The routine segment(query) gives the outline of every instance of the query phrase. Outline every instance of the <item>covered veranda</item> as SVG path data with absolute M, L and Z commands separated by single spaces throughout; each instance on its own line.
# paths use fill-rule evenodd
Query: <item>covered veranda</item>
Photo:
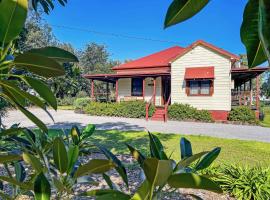
M 167 88 L 167 82 L 163 80 L 170 80 L 170 72 L 153 72 L 149 73 L 145 72 L 146 73 L 140 73 L 118 74 L 93 74 L 84 75 L 85 78 L 91 80 L 91 98 L 96 101 L 99 94 L 95 92 L 95 81 L 100 81 L 106 83 L 106 97 L 103 101 L 107 102 L 109 100 L 108 96 L 112 93 L 115 93 L 113 102 L 127 101 L 136 100 L 143 100 L 156 105 L 157 95 L 157 89 L 160 87 L 156 87 L 160 84 L 161 88 L 162 98 L 162 102 L 164 105 L 166 101 L 170 92 Z M 138 79 L 142 80 L 142 84 L 141 91 L 138 95 L 132 95 L 132 93 L 124 95 L 119 96 L 119 83 L 121 79 Z M 112 87 L 114 91 L 109 91 L 110 83 Z M 151 79 L 151 83 L 149 83 L 149 79 Z M 132 87 L 131 85 L 125 87 Z M 150 92 L 150 97 L 149 95 Z
M 260 75 L 265 72 L 269 70 L 269 67 L 257 67 L 252 69 L 244 68 L 234 68 L 231 70 L 232 82 L 231 98 L 232 102 L 232 107 L 244 105 L 249 107 L 254 110 L 259 110 L 260 106 Z

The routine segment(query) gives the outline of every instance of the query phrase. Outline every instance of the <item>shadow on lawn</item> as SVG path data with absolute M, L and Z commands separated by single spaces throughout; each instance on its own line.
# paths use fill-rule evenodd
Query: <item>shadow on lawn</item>
M 130 152 L 125 144 L 126 143 L 134 147 L 144 153 L 149 154 L 149 140 L 148 135 L 145 131 L 144 127 L 123 122 L 105 122 L 107 123 L 96 124 L 96 131 L 90 139 L 90 140 L 99 145 L 103 145 L 110 150 L 112 150 L 114 153 L 121 154 L 125 153 L 126 154 Z M 85 127 L 84 124 L 78 123 L 62 122 L 60 123 L 56 123 L 52 125 L 48 125 L 48 129 L 71 129 L 75 125 L 81 128 Z M 170 134 L 165 134 L 157 133 L 157 135 L 160 139 L 162 143 L 162 141 L 170 140 L 174 135 Z M 55 132 L 51 134 L 57 134 Z
M 143 131 L 145 127 L 141 126 L 132 124 L 125 122 L 105 122 L 107 123 L 96 124 L 96 129 L 103 130 L 115 130 L 128 131 L 132 130 L 133 131 Z M 75 125 L 81 128 L 85 127 L 85 125 L 81 123 L 72 122 L 59 122 L 52 125 L 48 125 L 48 128 L 53 129 L 69 129 L 73 126 Z M 91 124 L 91 122 L 88 123 Z

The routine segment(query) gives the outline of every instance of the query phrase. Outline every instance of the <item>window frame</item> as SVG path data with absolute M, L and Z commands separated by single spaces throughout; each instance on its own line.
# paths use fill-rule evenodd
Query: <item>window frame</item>
M 141 78 L 131 78 L 131 96 L 138 97 L 142 97 L 143 95 L 143 79 Z M 141 91 L 140 95 L 135 95 L 134 92 L 134 81 L 136 80 L 140 80 L 141 82 Z
M 214 90 L 214 79 L 189 79 L 187 80 L 186 81 L 186 92 L 187 96 L 213 96 Z M 202 81 L 210 81 L 209 94 L 201 94 L 201 91 Z M 190 82 L 192 81 L 197 81 L 199 86 L 198 85 L 199 90 L 198 88 L 198 94 L 191 94 L 190 91 Z

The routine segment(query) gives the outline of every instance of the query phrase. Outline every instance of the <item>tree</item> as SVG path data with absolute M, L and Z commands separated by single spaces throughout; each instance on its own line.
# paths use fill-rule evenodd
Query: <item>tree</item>
M 41 80 L 34 78 L 37 76 L 47 78 L 64 75 L 64 70 L 60 63 L 63 62 L 77 62 L 78 60 L 76 56 L 64 50 L 54 47 L 50 47 L 34 49 L 21 53 L 18 53 L 14 47 L 14 41 L 22 31 L 25 23 L 28 11 L 28 0 L 22 0 L 13 1 L 7 0 L 1 0 L 0 3 L 0 60 L 0 97 L 21 111 L 26 116 L 36 124 L 39 128 L 45 132 L 48 130 L 46 126 L 43 122 L 30 112 L 26 108 L 28 102 L 30 102 L 47 112 L 46 108 L 46 104 L 51 105 L 56 111 L 57 107 L 57 102 L 51 90 Z M 41 99 L 25 91 L 18 86 L 23 82 L 37 92 L 41 98 Z
M 249 0 L 245 8 L 243 16 L 243 22 L 241 28 L 241 39 L 246 47 L 249 67 L 255 67 L 265 62 L 266 60 L 270 64 L 270 6 L 270 0 Z M 192 17 L 202 10 L 211 0 L 199 0 L 201 1 L 193 0 L 174 0 L 168 9 L 164 24 L 165 28 L 177 24 L 186 20 Z
M 22 52 L 27 51 L 33 48 L 40 48 L 48 46 L 56 46 L 57 44 L 57 40 L 52 31 L 52 27 L 42 18 L 42 11 L 36 12 L 35 11 L 30 9 L 29 12 L 25 25 L 22 32 L 20 34 L 18 40 L 17 40 L 15 45 L 18 50 Z
M 111 66 L 116 63 L 112 62 L 114 61 L 109 60 L 109 55 L 108 51 L 104 45 L 100 45 L 95 43 L 91 43 L 86 45 L 85 49 L 81 50 L 79 54 L 79 58 L 83 73 L 87 74 L 106 73 L 112 73 Z
M 86 92 L 90 90 L 90 85 L 88 81 L 84 78 L 83 78 L 81 69 L 78 63 L 65 63 L 63 64 L 65 71 L 65 76 L 54 78 L 49 79 L 48 83 L 57 98 L 63 98 L 66 96 L 70 96 L 74 97 L 80 91 L 86 91 Z M 58 47 L 63 49 L 71 53 L 76 54 L 76 51 L 71 44 L 67 43 L 61 43 L 63 44 L 58 44 Z

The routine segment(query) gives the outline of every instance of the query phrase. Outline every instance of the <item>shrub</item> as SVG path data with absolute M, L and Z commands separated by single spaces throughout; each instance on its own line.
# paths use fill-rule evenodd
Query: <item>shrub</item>
M 90 96 L 86 93 L 88 92 L 83 91 L 80 91 L 76 94 L 76 98 L 83 98 L 88 97 Z
M 78 98 L 74 101 L 74 105 L 73 103 L 75 109 L 77 109 L 81 110 L 87 106 L 91 101 L 91 99 L 89 98 L 84 97 L 86 98 Z
M 62 98 L 57 98 L 57 102 L 59 106 L 66 106 L 73 105 L 76 98 L 75 97 L 65 96 L 65 97 L 61 99 Z
M 232 121 L 246 122 L 251 123 L 255 123 L 256 121 L 255 112 L 250 109 L 249 107 L 245 106 L 239 106 L 234 108 L 230 111 L 229 116 L 229 120 Z
M 169 106 L 168 111 L 169 118 L 175 120 L 195 120 L 208 122 L 213 120 L 212 119 L 211 114 L 206 110 L 198 110 L 195 108 L 187 104 L 180 104 L 176 103 Z
M 241 167 L 233 165 L 225 167 L 218 177 L 213 179 L 218 182 L 223 190 L 240 200 L 260 200 L 269 199 L 270 195 L 270 169 L 268 168 L 264 169 L 260 167 L 249 168 L 247 167 Z
M 145 102 L 141 101 L 128 101 L 130 102 L 110 103 L 91 102 L 83 109 L 85 113 L 92 115 L 99 116 L 112 116 L 119 117 L 138 118 L 142 118 L 146 116 L 145 108 L 146 104 Z M 149 110 L 149 116 L 153 116 L 152 115 L 154 111 L 154 107 L 152 105 Z

